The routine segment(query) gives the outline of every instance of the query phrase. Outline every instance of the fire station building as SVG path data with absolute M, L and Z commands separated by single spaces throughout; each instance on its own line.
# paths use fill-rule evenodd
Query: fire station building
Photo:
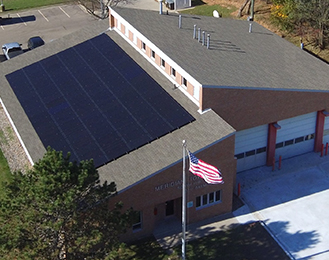
M 73 159 L 81 160 L 93 158 L 100 174 L 101 181 L 116 182 L 118 193 L 110 202 L 122 201 L 126 208 L 132 207 L 140 213 L 140 217 L 126 235 L 124 239 L 131 240 L 150 235 L 168 220 L 180 222 L 182 207 L 183 139 L 187 144 L 187 148 L 200 159 L 219 168 L 225 183 L 218 185 L 209 185 L 189 172 L 187 159 L 187 222 L 191 223 L 232 211 L 233 194 L 236 189 L 236 173 L 261 166 L 272 166 L 280 157 L 284 159 L 306 153 L 319 152 L 329 140 L 329 88 L 327 78 L 329 71 L 328 65 L 254 22 L 188 15 L 167 14 L 151 11 L 122 8 L 110 8 L 109 21 L 92 26 L 41 47 L 38 51 L 31 51 L 0 65 L 3 74 L 0 79 L 1 101 L 30 160 L 34 162 L 42 157 L 48 145 L 65 152 L 72 152 Z

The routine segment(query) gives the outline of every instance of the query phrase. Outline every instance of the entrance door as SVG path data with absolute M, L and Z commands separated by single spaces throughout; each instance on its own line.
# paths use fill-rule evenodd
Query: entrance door
M 174 214 L 174 200 L 169 200 L 171 201 L 167 201 L 166 204 L 166 216 L 170 216 Z

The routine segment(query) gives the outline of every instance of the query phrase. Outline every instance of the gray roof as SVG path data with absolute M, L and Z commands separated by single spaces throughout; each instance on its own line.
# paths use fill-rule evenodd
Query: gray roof
M 213 111 L 209 111 L 203 114 L 197 113 L 198 107 L 177 89 L 173 89 L 172 83 L 168 80 L 139 54 L 124 40 L 115 31 L 108 31 L 107 34 L 116 42 L 175 99 L 197 120 L 140 148 L 98 169 L 102 181 L 114 181 L 117 185 L 119 191 L 124 189 L 156 173 L 160 172 L 164 169 L 181 161 L 182 157 L 182 140 L 186 140 L 190 151 L 199 151 L 233 134 L 235 130 Z M 99 23 L 94 23 L 88 27 L 84 27 L 82 30 L 49 43 L 34 50 L 25 53 L 14 59 L 0 63 L 0 92 L 1 98 L 12 119 L 17 130 L 34 162 L 41 158 L 45 152 L 45 148 L 43 145 L 6 79 L 5 75 L 41 60 L 87 40 L 107 30 L 108 26 L 108 21 L 99 21 Z
M 124 8 L 113 8 L 142 34 L 204 86 L 213 87 L 225 87 L 289 90 L 299 90 L 328 91 L 327 75 L 329 74 L 329 69 L 328 65 L 261 26 L 254 21 L 252 27 L 252 33 L 249 33 L 249 22 L 247 21 L 190 15 L 182 14 L 182 28 L 178 29 L 178 14 L 160 15 L 159 12 Z M 193 25 L 210 34 L 210 48 L 208 49 L 196 40 L 193 39 Z

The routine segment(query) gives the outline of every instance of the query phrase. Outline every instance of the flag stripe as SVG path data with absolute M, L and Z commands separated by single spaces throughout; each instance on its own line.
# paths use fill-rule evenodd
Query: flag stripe
M 200 177 L 204 179 L 207 183 L 211 184 L 215 184 L 224 183 L 220 172 L 217 168 L 209 164 L 208 164 L 201 160 L 195 157 L 192 153 L 188 151 L 188 153 L 190 161 L 190 166 L 189 171 L 195 175 Z

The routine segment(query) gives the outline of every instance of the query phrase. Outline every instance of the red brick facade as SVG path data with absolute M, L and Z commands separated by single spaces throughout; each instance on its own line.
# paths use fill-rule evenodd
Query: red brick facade
M 255 90 L 239 89 L 228 89 L 203 88 L 202 99 L 202 110 L 209 108 L 211 108 L 223 118 L 238 131 L 261 125 L 270 123 L 308 113 L 326 109 L 329 109 L 329 93 L 323 93 L 292 91 Z
M 217 167 L 221 170 L 225 183 L 217 185 L 209 185 L 203 180 L 188 172 L 188 160 L 186 160 L 187 192 L 186 202 L 193 202 L 193 206 L 187 209 L 187 222 L 192 223 L 210 217 L 230 212 L 232 209 L 232 201 L 233 187 L 235 187 L 235 182 L 236 162 L 234 158 L 234 135 L 195 155 L 200 159 L 206 158 L 207 162 Z M 133 207 L 136 211 L 142 211 L 142 229 L 136 232 L 131 230 L 124 236 L 124 240 L 133 240 L 142 237 L 152 235 L 154 228 L 166 218 L 166 201 L 174 200 L 174 215 L 179 221 L 181 218 L 181 205 L 182 191 L 181 187 L 182 173 L 182 162 L 172 167 L 161 172 L 156 175 L 141 182 L 121 193 L 109 202 L 113 205 L 116 201 L 123 201 L 125 208 Z M 206 206 L 197 210 L 195 206 L 197 197 L 217 190 L 221 190 L 221 202 Z

